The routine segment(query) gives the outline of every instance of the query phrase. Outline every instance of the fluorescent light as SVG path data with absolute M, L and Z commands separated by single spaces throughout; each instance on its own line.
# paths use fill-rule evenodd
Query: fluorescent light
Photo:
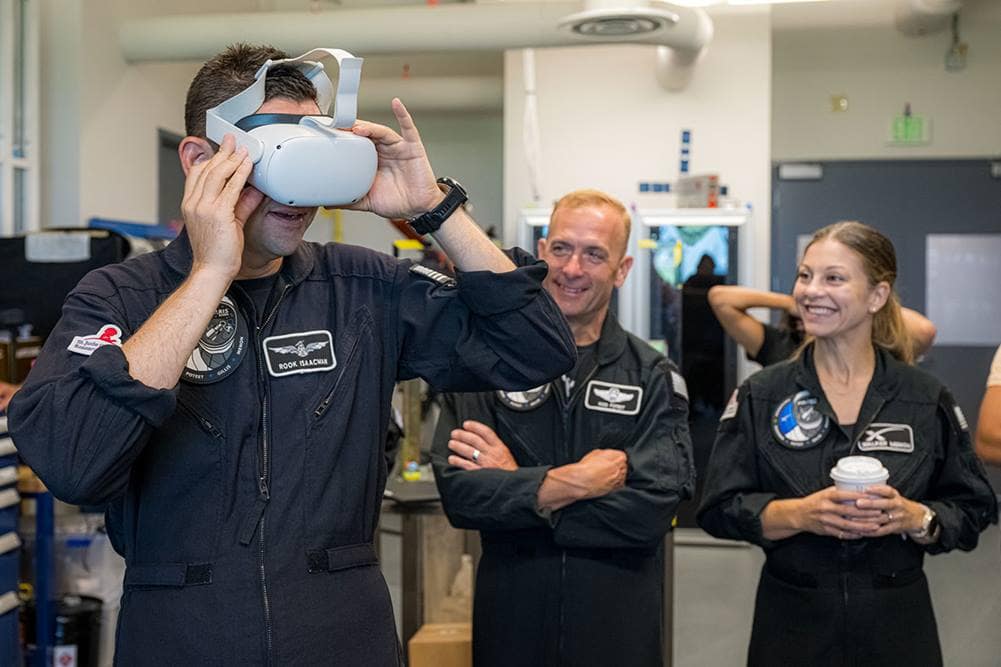
M 826 2 L 829 0 L 727 0 L 728 5 L 756 5 L 779 4 L 805 3 L 810 2 Z
M 707 208 L 693 208 L 689 209 L 679 208 L 677 209 L 640 209 L 635 213 L 644 226 L 660 226 L 664 225 L 687 226 L 701 226 L 718 225 L 737 226 L 746 223 L 750 217 L 747 208 L 729 209 Z

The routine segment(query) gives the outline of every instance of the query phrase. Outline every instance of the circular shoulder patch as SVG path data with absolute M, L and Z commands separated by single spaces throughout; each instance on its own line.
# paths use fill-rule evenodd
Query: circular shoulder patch
M 805 449 L 820 443 L 830 430 L 830 419 L 817 409 L 818 399 L 807 391 L 803 390 L 785 399 L 774 413 L 772 420 L 773 433 L 780 444 L 792 449 Z
M 517 411 L 528 411 L 536 409 L 546 401 L 552 392 L 551 383 L 546 384 L 529 390 L 512 392 L 504 391 L 497 391 L 496 394 L 498 399 L 507 407 Z
M 229 296 L 224 296 L 196 347 L 189 357 L 182 373 L 182 379 L 195 384 L 208 384 L 222 380 L 236 370 L 246 355 L 248 339 L 248 328 L 244 319 Z

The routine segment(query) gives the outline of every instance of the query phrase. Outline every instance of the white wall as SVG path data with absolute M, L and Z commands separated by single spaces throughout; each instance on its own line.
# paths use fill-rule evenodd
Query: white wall
M 156 175 L 157 129 L 161 127 L 183 134 L 183 103 L 186 89 L 199 64 L 189 63 L 128 65 L 120 56 L 117 37 L 119 20 L 163 11 L 163 4 L 154 0 L 41 0 L 41 85 L 42 129 L 41 212 L 43 226 L 82 226 L 93 216 L 152 223 L 157 220 Z M 204 2 L 185 0 L 171 3 L 171 11 L 186 13 L 253 9 L 254 0 L 214 0 L 209 8 Z
M 1001 154 L 1001 24 L 997 10 L 970 2 L 961 17 L 961 38 L 970 46 L 967 69 L 953 73 L 944 71 L 944 55 L 952 40 L 948 32 L 920 38 L 908 38 L 890 26 L 832 30 L 784 31 L 774 34 L 772 156 L 774 160 L 960 157 L 979 157 Z M 897 147 L 887 145 L 891 118 L 902 111 L 906 102 L 910 102 L 914 113 L 932 119 L 932 142 L 927 146 Z M 850 99 L 848 112 L 831 112 L 830 95 L 845 94 Z
M 126 64 L 119 54 L 116 25 L 124 19 L 167 11 L 157 0 L 42 0 L 41 89 L 42 122 L 41 209 L 43 226 L 78 226 L 94 216 L 153 224 L 157 216 L 157 131 L 160 127 L 183 135 L 183 107 L 187 89 L 201 62 Z M 477 218 L 486 225 L 501 222 L 502 119 L 498 112 L 453 113 L 415 114 L 437 174 L 456 177 L 470 190 Z M 396 234 L 386 223 L 360 214 L 345 215 L 344 240 L 387 251 Z M 170 4 L 170 13 L 242 11 L 257 9 L 256 0 L 186 0 Z M 325 241 L 332 238 L 330 223 L 319 218 L 310 237 Z M 480 58 L 474 65 L 488 74 L 496 59 Z M 390 118 L 361 109 L 378 122 L 390 123 Z
M 673 181 L 678 175 L 681 129 L 693 130 L 691 172 L 718 172 L 734 196 L 753 204 L 755 212 L 752 228 L 745 231 L 741 263 L 742 282 L 764 287 L 768 285 L 770 185 L 769 179 L 771 38 L 769 14 L 764 10 L 715 17 L 715 35 L 707 54 L 698 65 L 689 88 L 676 94 L 660 88 L 654 75 L 655 55 L 653 47 L 631 46 L 563 48 L 536 51 L 536 76 L 543 161 L 542 202 L 547 205 L 567 191 L 583 187 L 601 188 L 629 203 L 651 206 L 654 200 L 638 196 L 638 181 L 658 180 Z M 506 53 L 505 74 L 505 158 L 504 195 L 505 239 L 516 239 L 515 224 L 519 209 L 532 202 L 522 142 L 524 101 L 521 51 Z
M 40 31 L 39 58 L 40 84 L 39 101 L 40 113 L 39 136 L 40 147 L 39 200 L 39 220 L 42 227 L 79 225 L 80 216 L 80 137 L 82 122 L 78 111 L 81 87 L 81 22 L 82 10 L 80 1 L 41 0 L 39 9 Z
M 495 226 L 498 234 L 502 233 L 503 130 L 503 117 L 498 112 L 443 113 L 421 112 L 412 112 L 436 175 L 453 177 L 468 191 L 474 219 L 484 228 Z M 347 211 L 342 214 L 342 242 L 369 247 L 390 253 L 393 241 L 401 237 L 394 228 L 374 215 Z M 310 240 L 322 242 L 334 240 L 331 224 L 319 216 L 306 237 Z M 370 120 L 396 128 L 394 117 L 388 115 L 366 114 Z

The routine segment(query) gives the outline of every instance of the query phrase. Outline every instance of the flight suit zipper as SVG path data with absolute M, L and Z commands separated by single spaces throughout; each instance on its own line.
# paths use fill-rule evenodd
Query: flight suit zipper
M 258 564 L 265 624 L 266 664 L 272 665 L 273 641 L 273 632 L 265 562 L 266 558 L 265 511 L 270 500 L 269 419 L 269 390 L 264 368 L 263 353 L 263 334 L 271 322 L 290 285 L 280 276 L 282 287 L 278 297 L 259 326 L 255 326 L 255 340 L 257 348 L 256 360 L 259 390 L 261 397 L 261 433 L 258 450 L 258 494 L 254 504 L 254 509 L 242 527 L 240 541 L 245 546 L 251 543 L 254 533 L 258 534 L 259 555 Z
M 567 396 L 562 411 L 563 443 L 563 464 L 570 462 L 571 453 L 570 430 L 569 424 L 572 408 L 579 399 L 582 389 L 586 392 L 586 386 L 597 372 L 599 366 L 596 362 L 594 366 L 579 384 L 575 383 L 574 388 Z M 566 585 L 566 572 L 567 558 L 565 549 L 561 549 L 560 597 L 559 602 L 559 632 L 558 649 L 560 665 L 565 665 L 565 633 L 564 629 L 565 617 L 565 602 L 564 589 Z
M 850 611 L 849 606 L 850 602 L 849 597 L 849 573 L 842 570 L 841 577 L 843 612 L 842 647 L 846 654 L 849 648 L 853 646 L 854 640 L 849 633 L 849 615 Z M 847 662 L 847 654 L 842 657 L 844 657 Z M 849 663 L 854 664 L 854 659 Z

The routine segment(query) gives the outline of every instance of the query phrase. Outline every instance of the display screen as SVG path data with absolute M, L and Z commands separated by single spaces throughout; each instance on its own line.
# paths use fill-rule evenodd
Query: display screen
M 657 242 L 657 246 L 653 253 L 653 267 L 662 282 L 678 287 L 692 276 L 700 273 L 700 263 L 704 264 L 702 273 L 726 277 L 729 271 L 729 242 L 730 228 L 725 226 L 679 226 L 667 225 L 651 228 L 651 238 Z M 708 264 L 703 262 L 703 258 L 707 258 Z
M 682 226 L 667 225 L 650 228 L 650 238 L 657 243 L 651 252 L 651 298 L 650 339 L 665 341 L 668 354 L 676 363 L 681 364 L 682 334 L 682 291 L 687 295 L 689 303 L 686 311 L 696 319 L 687 326 L 707 327 L 716 331 L 718 326 L 708 306 L 706 294 L 713 285 L 726 283 L 731 267 L 731 228 L 724 226 Z
M 689 398 L 689 428 L 692 440 L 698 477 L 702 478 L 710 455 L 718 422 L 735 380 L 735 355 L 709 305 L 707 292 L 715 285 L 737 282 L 737 228 L 723 226 L 668 226 L 650 227 L 650 280 L 650 338 L 664 341 L 667 354 L 679 367 L 686 381 Z M 696 527 L 695 514 L 701 492 L 699 484 L 694 499 L 679 507 L 678 522 L 683 527 Z

